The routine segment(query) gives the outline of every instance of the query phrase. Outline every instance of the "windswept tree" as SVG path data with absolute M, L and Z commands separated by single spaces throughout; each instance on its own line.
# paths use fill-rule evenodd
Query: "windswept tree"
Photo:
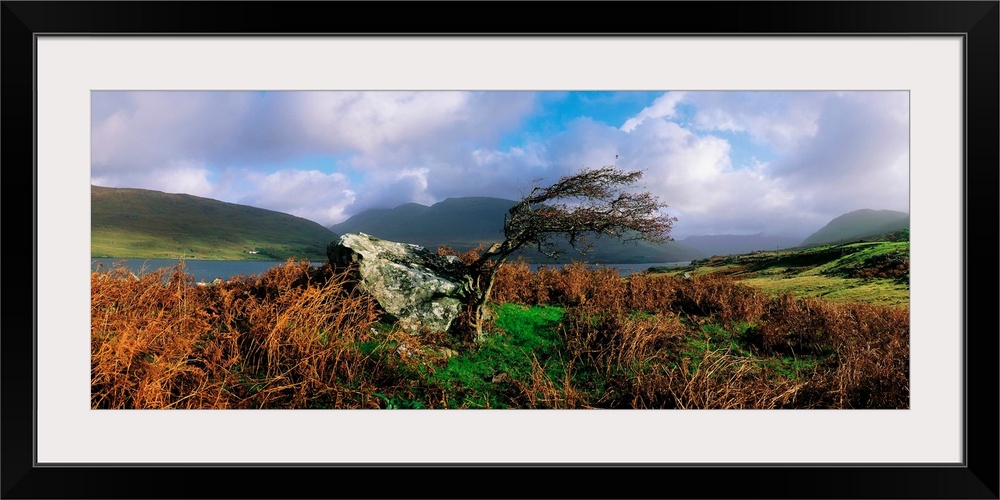
M 624 171 L 612 165 L 598 168 L 586 168 L 575 174 L 563 177 L 548 187 L 536 186 L 510 209 L 505 217 L 503 242 L 494 243 L 468 265 L 472 279 L 468 322 L 478 338 L 482 336 L 484 323 L 495 277 L 502 266 L 514 253 L 522 249 L 532 248 L 547 256 L 554 258 L 565 252 L 565 245 L 558 244 L 564 241 L 572 248 L 584 254 L 592 249 L 592 238 L 613 237 L 625 241 L 642 240 L 657 243 L 665 243 L 671 240 L 669 235 L 676 218 L 661 212 L 667 205 L 648 192 L 635 189 L 635 185 L 644 174 L 640 171 Z

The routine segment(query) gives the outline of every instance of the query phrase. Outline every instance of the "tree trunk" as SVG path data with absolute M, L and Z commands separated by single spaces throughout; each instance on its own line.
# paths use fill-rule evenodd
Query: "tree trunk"
M 486 303 L 478 301 L 473 305 L 472 316 L 472 326 L 474 327 L 475 341 L 478 342 L 482 340 L 485 336 L 483 328 L 487 319 Z
M 489 309 L 488 303 L 490 299 L 495 277 L 500 267 L 504 264 L 502 260 L 496 262 L 495 266 L 485 273 L 481 274 L 475 278 L 475 289 L 471 301 L 469 314 L 471 325 L 474 329 L 475 339 L 477 342 L 483 339 L 485 334 L 483 328 L 492 315 Z M 485 278 L 485 284 L 482 282 Z

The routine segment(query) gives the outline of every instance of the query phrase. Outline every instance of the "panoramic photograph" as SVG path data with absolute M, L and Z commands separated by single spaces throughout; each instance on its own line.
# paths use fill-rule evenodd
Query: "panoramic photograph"
M 910 409 L 910 97 L 907 91 L 545 91 L 91 91 L 91 409 Z

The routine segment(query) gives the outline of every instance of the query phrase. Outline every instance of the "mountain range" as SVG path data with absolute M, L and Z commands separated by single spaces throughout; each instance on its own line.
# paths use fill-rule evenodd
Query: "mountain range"
M 339 224 L 330 226 L 331 230 L 340 234 L 362 232 L 384 239 L 414 243 L 429 248 L 446 245 L 463 252 L 479 245 L 503 241 L 504 215 L 517 201 L 507 199 L 486 197 L 448 198 L 431 206 L 409 203 L 391 209 L 373 210 L 362 212 Z M 565 254 L 556 262 L 568 262 L 572 259 L 589 261 L 595 263 L 646 263 L 683 262 L 705 257 L 702 252 L 681 243 L 655 244 L 643 241 L 627 242 L 611 238 L 592 238 L 593 249 L 586 254 L 582 254 L 566 245 L 560 245 Z M 520 255 L 533 262 L 553 262 L 535 250 L 526 249 Z
M 593 251 L 585 257 L 592 262 L 623 263 L 650 262 L 678 262 L 718 255 L 746 254 L 755 251 L 787 249 L 878 237 L 908 227 L 910 218 L 906 213 L 887 210 L 862 209 L 842 215 L 804 240 L 789 237 L 765 235 L 761 233 L 749 235 L 695 235 L 663 245 L 640 242 L 636 244 L 623 244 L 616 240 L 598 240 Z M 362 232 L 385 239 L 410 242 L 430 248 L 447 245 L 461 251 L 502 240 L 504 213 L 517 202 L 513 200 L 485 197 L 453 198 L 428 206 L 413 203 L 403 204 L 391 209 L 373 209 L 362 212 L 341 223 L 330 226 L 331 230 L 340 234 Z M 546 260 L 536 252 L 526 252 L 525 256 L 534 261 Z M 566 258 L 584 258 L 567 249 Z
M 289 214 L 184 194 L 170 194 L 152 190 L 91 186 L 91 255 L 95 257 L 130 258 L 171 258 L 234 260 L 284 260 L 291 257 L 323 261 L 327 244 L 347 232 L 362 232 L 386 239 L 417 244 L 431 249 L 446 245 L 460 251 L 503 240 L 504 215 L 516 201 L 489 197 L 450 198 L 430 206 L 408 203 L 389 209 L 369 209 L 353 216 L 343 222 L 329 227 Z M 909 215 L 903 212 L 863 209 L 839 216 L 804 240 L 758 234 L 750 235 L 698 235 L 660 245 L 642 241 L 627 243 L 611 238 L 595 238 L 593 250 L 584 256 L 564 245 L 565 255 L 561 262 L 573 259 L 607 263 L 655 263 L 688 261 L 715 255 L 743 254 L 758 250 L 772 250 L 877 238 L 909 227 Z M 535 251 L 524 251 L 523 256 L 534 262 L 552 262 Z
M 720 255 L 746 254 L 754 251 L 775 250 L 797 247 L 801 243 L 801 239 L 779 236 L 768 236 L 761 233 L 749 235 L 692 235 L 678 241 L 709 256 Z

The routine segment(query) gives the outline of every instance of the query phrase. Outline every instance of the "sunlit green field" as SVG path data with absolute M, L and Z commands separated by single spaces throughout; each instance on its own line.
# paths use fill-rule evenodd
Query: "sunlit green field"
M 836 302 L 863 302 L 878 305 L 893 305 L 904 306 L 909 304 L 910 291 L 908 284 L 903 284 L 890 280 L 872 280 L 868 281 L 812 275 L 782 278 L 766 277 L 750 278 L 740 282 L 775 294 L 787 292 L 798 297 L 818 298 Z
M 839 303 L 860 302 L 876 305 L 907 306 L 910 298 L 909 277 L 909 241 L 893 242 L 866 242 L 823 246 L 797 251 L 756 252 L 751 254 L 721 257 L 692 262 L 691 266 L 671 269 L 668 274 L 695 276 L 714 274 L 730 276 L 742 283 L 773 294 L 787 293 L 800 298 L 816 298 Z
M 152 232 L 144 233 L 103 227 L 93 229 L 91 241 L 91 256 L 96 257 L 162 259 L 246 260 L 285 260 L 290 257 L 318 260 L 325 259 L 325 248 L 318 244 L 276 243 L 272 241 L 255 241 L 244 237 L 237 238 L 208 234 L 194 234 L 179 236 L 175 233 L 159 234 Z

